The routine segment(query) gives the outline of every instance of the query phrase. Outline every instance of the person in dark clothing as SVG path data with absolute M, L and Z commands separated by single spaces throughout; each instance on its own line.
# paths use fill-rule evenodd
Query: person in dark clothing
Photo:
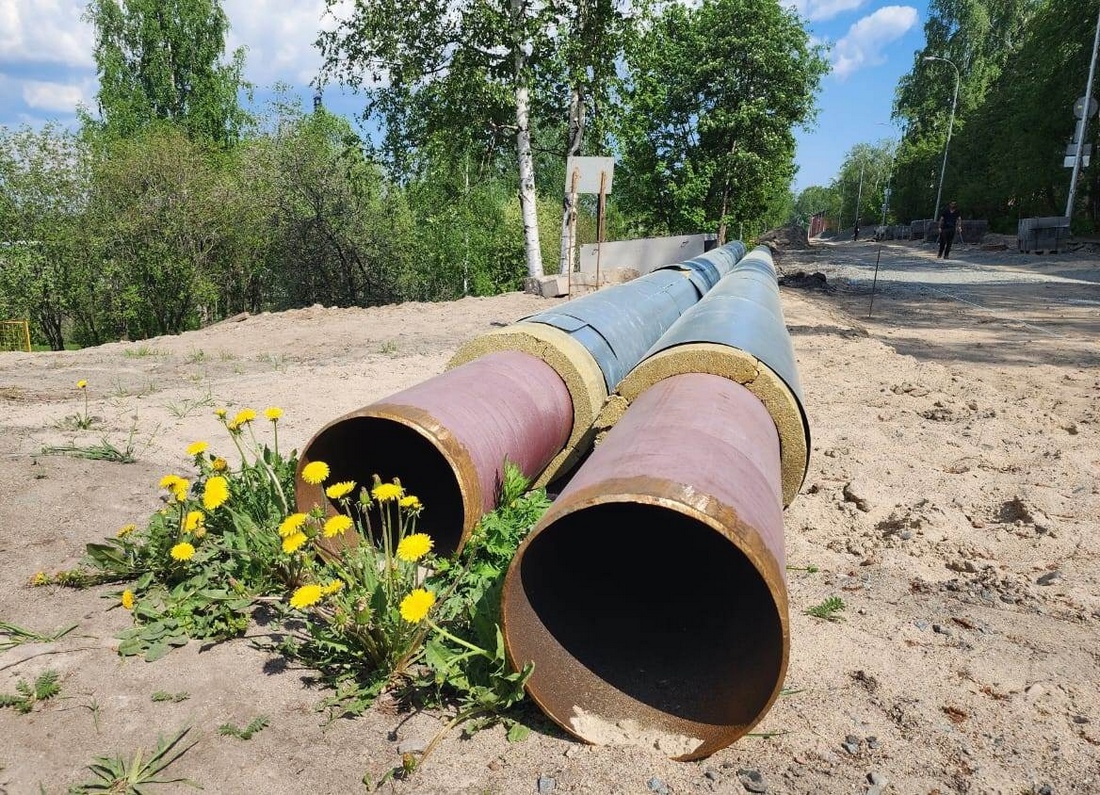
M 860 227 L 859 225 L 860 221 L 858 217 L 857 217 L 854 223 L 854 233 L 853 240 L 858 242 L 859 236 Z
M 951 201 L 941 214 L 939 220 L 939 250 L 936 258 L 948 259 L 952 243 L 961 221 L 960 213 L 957 208 L 957 202 Z

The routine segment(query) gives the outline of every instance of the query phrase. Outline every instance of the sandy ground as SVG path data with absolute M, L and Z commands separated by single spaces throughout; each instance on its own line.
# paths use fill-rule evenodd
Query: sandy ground
M 785 694 L 757 729 L 772 737 L 749 737 L 699 763 L 676 763 L 641 748 L 588 747 L 573 741 L 532 711 L 527 741 L 509 745 L 498 727 L 465 740 L 452 734 L 413 779 L 392 786 L 398 793 L 689 793 L 763 791 L 778 793 L 1100 793 L 1100 577 L 1098 401 L 1100 397 L 1100 261 L 1085 254 L 1037 256 L 959 246 L 953 262 L 939 262 L 927 247 L 860 241 L 786 253 L 780 268 L 824 272 L 834 292 L 783 289 L 784 312 L 795 345 L 813 436 L 810 469 L 801 493 L 786 513 L 788 563 L 820 571 L 790 570 L 792 649 Z M 198 744 L 169 769 L 219 793 L 354 793 L 399 761 L 398 744 L 430 737 L 440 724 L 438 715 L 405 715 L 377 707 L 361 718 L 327 724 L 315 708 L 324 695 L 311 672 L 286 666 L 245 639 L 212 646 L 194 643 L 154 663 L 117 657 L 113 635 L 129 625 L 129 615 L 102 597 L 111 587 L 80 591 L 26 586 L 33 572 L 73 566 L 85 546 L 158 508 L 158 477 L 189 466 L 183 449 L 191 440 L 221 440 L 212 408 L 283 406 L 282 444 L 299 447 L 329 419 L 435 374 L 462 341 L 547 306 L 540 298 L 512 296 L 369 309 L 308 309 L 255 317 L 177 336 L 55 354 L 0 354 L 0 620 L 46 632 L 76 622 L 79 629 L 56 644 L 19 647 L 0 655 L 0 693 L 52 667 L 62 674 L 62 696 L 27 715 L 0 708 L 0 793 L 60 792 L 85 779 L 93 757 L 152 748 L 158 736 L 189 725 Z M 44 445 L 98 443 L 104 436 L 118 448 L 132 444 L 140 461 L 130 466 L 40 454 Z M 84 410 L 75 382 L 86 378 L 96 428 L 78 433 L 62 429 L 64 417 Z M 247 742 L 216 734 L 225 721 L 242 725 L 262 713 L 272 724 Z M 843 621 L 825 623 L 802 611 L 834 594 L 844 599 Z M 152 703 L 157 690 L 191 694 L 179 703 Z

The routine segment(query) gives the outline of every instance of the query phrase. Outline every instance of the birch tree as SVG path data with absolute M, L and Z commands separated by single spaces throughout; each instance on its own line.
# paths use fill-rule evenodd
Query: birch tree
M 543 275 L 535 200 L 535 177 L 531 141 L 531 94 L 534 65 L 551 46 L 547 32 L 554 8 L 536 0 L 431 0 L 410 5 L 402 0 L 367 0 L 356 4 L 350 16 L 337 19 L 334 29 L 322 33 L 317 43 L 325 58 L 325 73 L 363 92 L 367 100 L 364 116 L 382 122 L 384 133 L 382 151 L 395 175 L 406 178 L 417 169 L 420 150 L 432 137 L 456 136 L 490 157 L 508 135 L 514 143 L 528 276 Z M 330 9 L 338 5 L 338 0 L 328 0 Z

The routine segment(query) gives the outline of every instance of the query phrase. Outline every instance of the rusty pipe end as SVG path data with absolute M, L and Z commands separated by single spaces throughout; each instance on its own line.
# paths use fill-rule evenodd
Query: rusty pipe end
M 349 479 L 369 488 L 376 474 L 385 482 L 398 478 L 407 494 L 415 494 L 423 506 L 417 528 L 432 535 L 437 553 L 446 556 L 460 549 L 483 514 L 494 507 L 506 460 L 515 464 L 526 477 L 533 480 L 560 451 L 572 429 L 573 409 L 568 389 L 553 368 L 537 358 L 521 352 L 495 352 L 332 421 L 314 436 L 300 454 L 295 486 L 298 510 L 308 511 L 318 504 L 329 514 L 342 508 L 325 496 L 324 485 Z M 320 486 L 306 483 L 300 473 L 312 461 L 324 461 L 330 468 L 329 478 Z
M 295 493 L 298 510 L 306 512 L 318 505 L 329 515 L 341 512 L 342 508 L 323 493 L 326 484 L 349 480 L 357 482 L 356 499 L 359 487 L 370 489 L 376 473 L 384 483 L 399 478 L 406 493 L 416 495 L 424 507 L 418 525 L 432 534 L 436 553 L 448 555 L 460 549 L 482 514 L 480 484 L 467 455 L 433 417 L 412 407 L 378 402 L 331 422 L 315 435 L 300 455 L 295 481 Z M 330 466 L 330 478 L 322 485 L 311 485 L 300 476 L 304 467 L 314 461 L 323 461 Z M 333 549 L 354 539 L 346 533 L 344 538 L 321 542 Z M 376 511 L 371 520 L 376 527 L 380 519 Z
M 614 428 L 521 547 L 505 578 L 502 609 L 506 649 L 514 666 L 535 663 L 527 692 L 565 730 L 590 743 L 654 745 L 670 757 L 688 761 L 704 757 L 742 737 L 768 712 L 781 690 L 789 657 L 789 628 L 783 562 L 778 439 L 767 411 L 746 388 L 715 376 L 694 375 L 669 378 L 642 395 Z

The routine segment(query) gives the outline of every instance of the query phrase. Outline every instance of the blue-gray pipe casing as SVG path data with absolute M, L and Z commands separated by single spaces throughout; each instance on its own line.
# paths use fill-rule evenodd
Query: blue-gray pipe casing
M 729 346 L 748 353 L 771 369 L 785 383 L 797 402 L 809 450 L 810 430 L 791 339 L 786 327 L 781 305 L 777 275 L 770 249 L 761 245 L 744 257 L 698 302 L 680 317 L 646 353 L 644 359 L 666 350 L 690 343 L 711 343 Z
M 518 321 L 550 325 L 572 336 L 590 353 L 602 372 L 607 390 L 612 392 L 625 375 L 639 363 L 647 352 L 676 321 L 729 273 L 745 255 L 746 248 L 742 242 L 735 241 L 694 258 L 663 267 L 629 282 L 604 289 Z

